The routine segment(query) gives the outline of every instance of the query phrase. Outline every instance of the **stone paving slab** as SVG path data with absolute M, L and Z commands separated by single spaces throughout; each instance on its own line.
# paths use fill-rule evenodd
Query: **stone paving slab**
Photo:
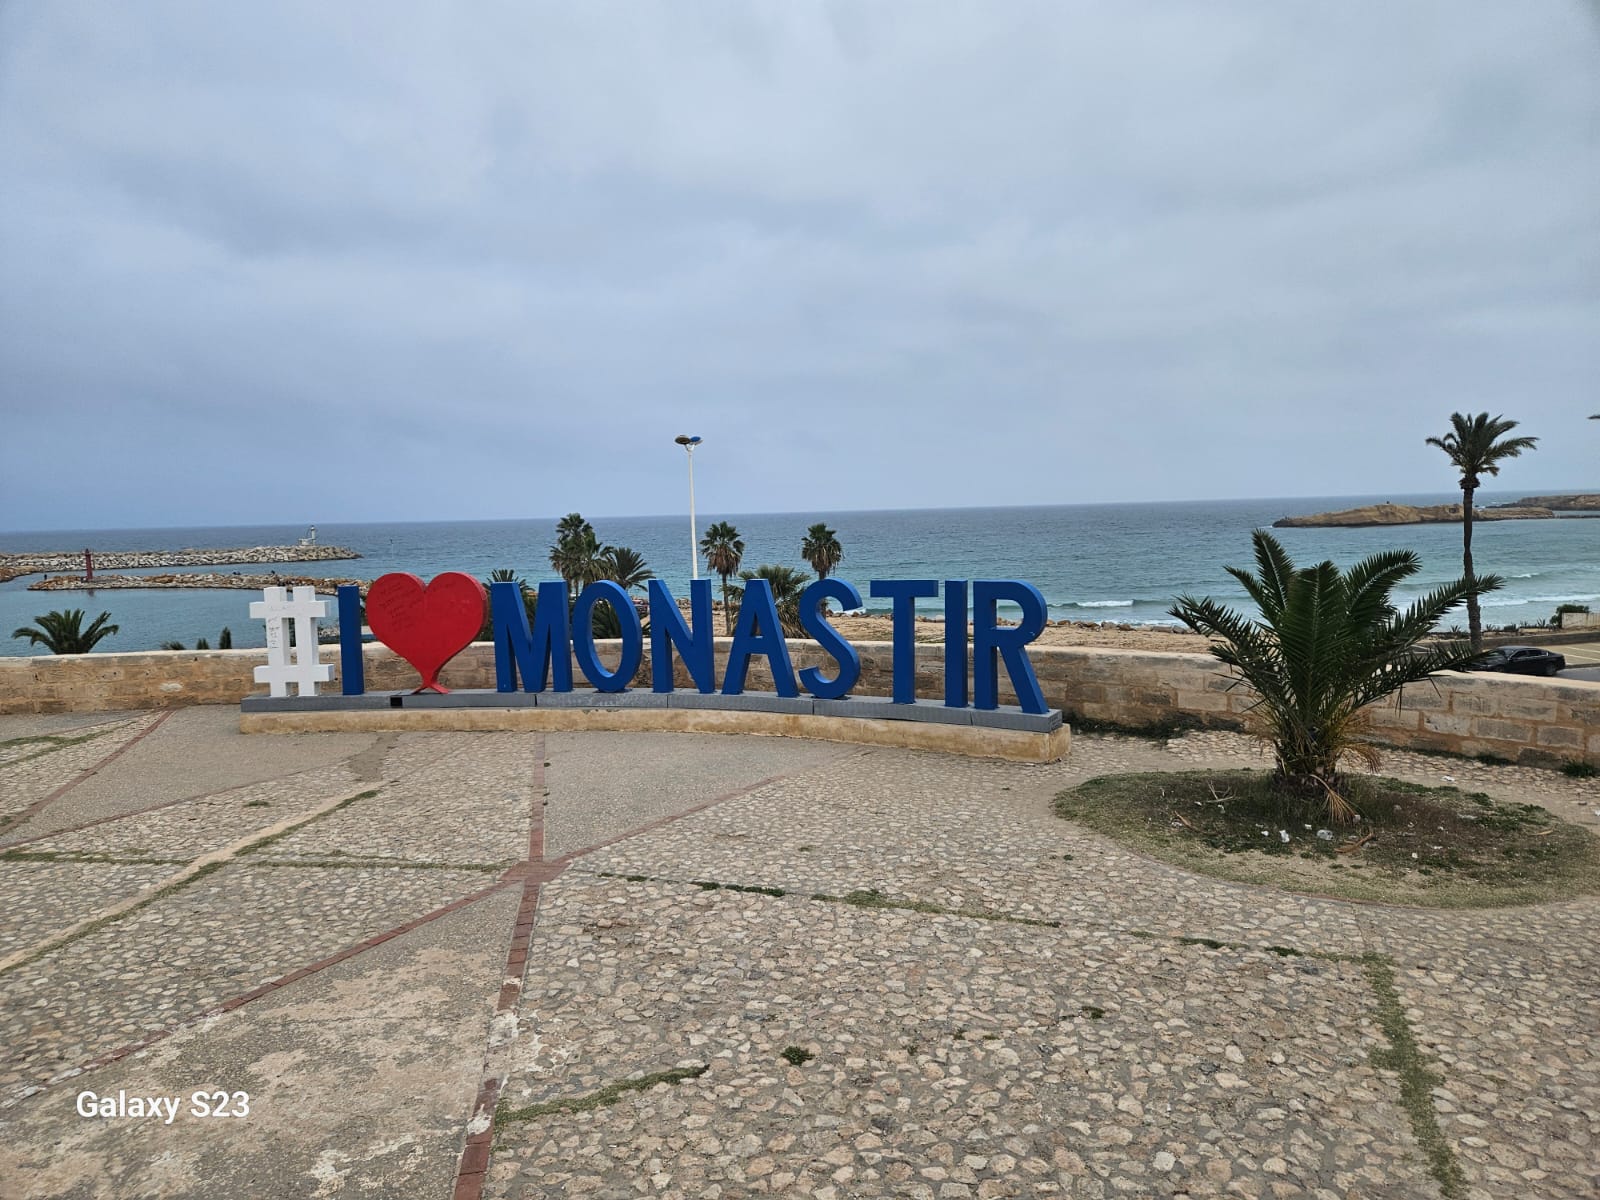
M 117 725 L 138 719 L 146 714 L 136 712 L 77 712 L 53 714 L 7 714 L 4 719 L 4 733 L 0 740 L 47 735 L 76 736 L 104 726 Z
M 528 854 L 529 815 L 541 798 L 534 794 L 534 782 L 543 766 L 536 757 L 538 740 L 516 734 L 483 734 L 457 740 L 447 748 L 437 743 L 430 757 L 383 791 L 381 805 L 356 804 L 273 843 L 265 853 L 268 860 L 323 859 L 332 856 L 367 857 L 442 864 L 460 863 L 509 865 Z
M 43 718 L 16 726 L 8 725 L 6 737 L 0 741 L 0 769 L 26 759 L 32 759 L 58 752 L 68 743 L 96 741 L 126 726 L 140 721 L 140 716 L 107 721 L 101 716 L 71 724 L 62 724 L 50 718 Z
M 558 733 L 546 735 L 545 744 L 551 766 L 546 779 L 553 784 L 545 818 L 545 854 L 552 858 L 607 841 L 775 775 L 851 759 L 859 750 L 824 743 L 765 736 L 733 740 L 724 736 L 663 733 Z
M 1587 1200 L 1600 1191 L 1598 900 L 1463 913 L 1352 904 L 1209 880 L 1145 860 L 1052 816 L 1058 790 L 1095 774 L 1262 763 L 1253 745 L 1232 735 L 1194 734 L 1164 743 L 1100 735 L 1077 737 L 1065 762 L 1036 766 L 784 739 L 670 734 L 402 733 L 241 737 L 224 707 L 106 718 L 118 739 L 153 730 L 91 775 L 61 758 L 55 778 L 72 785 L 9 838 L 93 861 L 162 848 L 184 862 L 360 790 L 362 796 L 14 970 L 0 970 L 0 1196 L 659 1196 L 714 1200 L 748 1195 L 973 1197 L 1034 1196 L 1436 1197 L 1423 1135 L 1433 1121 L 1470 1199 Z M 46 936 L 151 886 L 176 864 L 0 860 L 0 935 Z M 190 1082 L 254 1089 L 266 1100 L 257 1121 L 168 1128 L 63 1116 L 79 1088 L 184 1091 Z M 1464 786 L 1569 811 L 1593 802 L 1593 780 L 1415 755 L 1384 768 L 1430 783 L 1454 769 Z M 1413 1065 L 1438 1077 L 1433 1092 L 1401 1108 L 1416 1076 L 1393 1070 L 1391 1027 L 1413 1038 Z M 504 1113 L 542 1101 L 553 1109 L 502 1123 L 493 1148 L 481 1138 L 505 1067 Z M 16 718 L 0 718 L 0 742 L 24 735 Z M 777 1057 L 790 1044 L 815 1057 L 796 1066 Z
M 24 853 L 100 854 L 125 857 L 165 857 L 186 861 L 235 842 L 260 827 L 312 809 L 331 798 L 356 791 L 361 781 L 343 764 L 299 773 L 288 779 L 254 784 L 222 793 L 178 802 L 149 811 L 33 839 L 18 849 Z
M 1209 937 L 1338 953 L 1359 953 L 1364 947 L 1358 906 L 1210 880 L 1144 858 L 1063 822 L 1050 812 L 1050 799 L 1077 775 L 1109 769 L 1113 763 L 1075 754 L 1070 764 L 1028 768 L 914 752 L 878 750 L 776 784 L 586 857 L 586 868 L 615 874 L 718 881 L 838 895 L 875 888 L 890 899 L 1112 928 Z M 1101 758 L 1115 760 L 1115 747 Z
M 24 945 L 37 943 L 124 898 L 135 895 L 178 870 L 174 864 L 116 864 L 100 862 L 7 862 L 0 863 L 0 893 L 5 897 L 0 909 L 0 959 Z
M 1451 1141 L 1474 1200 L 1520 1194 L 1586 1195 L 1600 1192 L 1600 943 L 1595 936 L 1595 906 L 1579 902 L 1506 912 L 1462 914 L 1463 919 L 1440 924 L 1409 913 L 1371 936 L 1396 959 L 1398 992 L 1417 1023 L 1419 1041 L 1438 1064 L 1444 1080 L 1433 1096 L 1442 1130 Z M 1517 936 L 1506 920 L 1517 911 L 1525 912 L 1543 937 Z
M 1412 1150 L 1393 1084 L 1366 1062 L 1380 1038 L 1361 968 L 1254 952 L 1220 951 L 1082 929 L 1054 930 L 939 915 L 874 911 L 809 900 L 566 875 L 549 887 L 525 1000 L 523 1053 L 504 1094 L 509 1107 L 589 1095 L 610 1081 L 687 1064 L 706 1066 L 704 1075 L 588 1113 L 556 1113 L 508 1123 L 501 1132 L 487 1195 L 632 1195 L 639 1179 L 655 1194 L 692 1196 L 766 1194 L 917 1197 L 1157 1194 L 1222 1195 L 1234 1176 L 1345 1195 L 1426 1195 L 1425 1171 Z M 796 1068 L 780 1056 L 792 1044 L 815 1056 Z
M 394 925 L 484 887 L 484 875 L 466 871 L 409 871 L 397 868 L 340 868 L 310 873 L 287 867 L 230 865 L 0 977 L 0 1105 L 14 1101 L 66 1069 L 137 1042 L 151 1034 L 198 1017 L 223 1002 Z
M 103 771 L 82 781 L 24 825 L 0 831 L 0 843 L 8 843 L 185 798 L 206 795 L 253 783 L 274 781 L 302 771 L 345 761 L 374 746 L 374 735 L 323 734 L 298 741 L 247 738 L 237 731 L 237 715 L 227 708 L 202 706 L 141 715 L 137 721 L 115 736 L 131 741 L 139 732 L 149 733 L 116 759 L 114 771 Z M 10 771 L 0 769 L 0 804 L 11 791 Z M 0 739 L 8 738 L 13 718 L 0 718 Z M 57 770 L 54 786 L 71 781 L 72 774 Z M 112 747 L 107 745 L 86 761 L 87 766 L 105 756 Z M 102 745 L 104 738 L 80 747 L 85 750 Z
M 13 840 L 18 828 L 8 828 L 31 807 L 45 800 L 54 792 L 118 751 L 124 749 L 157 724 L 159 716 L 147 714 L 128 721 L 107 724 L 66 734 L 69 738 L 94 734 L 89 740 L 68 745 L 38 744 L 11 747 L 12 757 L 0 766 L 0 840 Z M 12 734 L 7 723 L 4 740 L 11 740 Z
M 0 1112 L 0 1196 L 121 1200 L 134 1196 L 293 1197 L 449 1198 L 453 1188 L 462 1116 L 471 1106 L 504 952 L 504 932 L 516 908 L 515 892 L 505 890 L 257 1002 L 161 1042 L 147 1051 L 35 1097 L 20 1109 Z M 118 1092 L 182 1096 L 186 1105 L 174 1123 L 79 1119 L 73 1105 L 84 1088 L 113 1097 Z M 200 1088 L 248 1092 L 250 1113 L 243 1119 L 195 1118 L 186 1100 Z

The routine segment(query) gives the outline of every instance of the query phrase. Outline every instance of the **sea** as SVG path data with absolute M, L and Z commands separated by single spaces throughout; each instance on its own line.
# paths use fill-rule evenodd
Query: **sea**
M 1021 578 L 1044 593 L 1053 618 L 1141 625 L 1173 624 L 1168 611 L 1179 593 L 1207 596 L 1249 610 L 1246 595 L 1223 567 L 1253 565 L 1250 532 L 1283 516 L 1343 509 L 1378 502 L 1433 504 L 1459 501 L 1459 492 L 1430 494 L 1188 502 L 771 514 L 699 513 L 700 533 L 713 521 L 730 520 L 743 535 L 746 568 L 774 562 L 805 568 L 799 547 L 807 526 L 820 520 L 836 530 L 845 554 L 835 574 L 856 584 L 865 597 L 872 579 Z M 317 541 L 358 551 L 360 560 L 191 568 L 195 571 L 279 571 L 286 574 L 372 578 L 396 570 L 429 577 L 452 569 L 484 577 L 497 568 L 511 568 L 532 583 L 557 577 L 548 562 L 556 517 L 523 520 L 318 524 Z M 1600 606 L 1600 519 L 1575 517 L 1476 524 L 1473 548 L 1478 571 L 1503 575 L 1506 587 L 1483 601 L 1485 624 L 1495 626 L 1548 620 L 1560 602 Z M 31 575 L 0 585 L 0 631 L 8 633 L 52 609 L 85 608 L 89 619 L 107 610 L 120 631 L 100 644 L 100 650 L 142 650 L 206 637 L 213 646 L 226 626 L 236 647 L 264 646 L 264 623 L 249 618 L 249 602 L 260 594 L 241 590 L 101 590 L 97 592 L 28 592 Z M 1274 532 L 1302 566 L 1330 558 L 1343 567 L 1374 551 L 1406 547 L 1421 556 L 1422 568 L 1396 596 L 1403 602 L 1461 574 L 1460 528 L 1456 524 L 1354 529 L 1282 529 Z M 301 525 L 0 532 L 0 551 L 104 551 L 292 545 L 308 531 Z M 689 519 L 686 515 L 592 518 L 600 540 L 637 549 L 676 596 L 686 596 L 691 570 Z M 0 655 L 29 655 L 29 642 L 0 636 Z M 1512 501 L 1522 493 L 1480 493 L 1481 504 Z M 889 602 L 866 597 L 868 611 L 886 611 Z M 928 601 L 922 611 L 937 617 L 941 602 Z M 1463 611 L 1444 623 L 1466 625 Z

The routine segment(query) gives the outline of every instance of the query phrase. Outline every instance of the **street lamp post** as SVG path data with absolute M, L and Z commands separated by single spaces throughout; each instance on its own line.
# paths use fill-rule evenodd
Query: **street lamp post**
M 675 442 L 685 448 L 688 459 L 688 469 L 691 539 L 691 557 L 692 579 L 698 580 L 698 547 L 696 523 L 692 457 L 694 450 L 702 441 L 702 437 L 680 434 L 675 438 Z

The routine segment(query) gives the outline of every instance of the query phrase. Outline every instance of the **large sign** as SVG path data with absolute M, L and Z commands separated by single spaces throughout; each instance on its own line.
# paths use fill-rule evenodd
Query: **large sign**
M 861 655 L 827 618 L 827 601 L 849 611 L 863 607 L 863 595 L 849 582 L 836 578 L 819 579 L 804 590 L 798 605 L 799 624 L 831 660 L 831 667 L 795 669 L 769 582 L 760 578 L 747 580 L 721 679 L 717 679 L 711 581 L 691 582 L 688 619 L 661 580 L 648 581 L 648 634 L 633 600 L 619 584 L 607 581 L 589 584 L 570 605 L 567 585 L 560 581 L 540 583 L 531 623 L 519 583 L 496 582 L 487 591 L 495 651 L 497 691 L 568 692 L 574 688 L 573 661 L 591 686 L 603 694 L 626 691 L 640 668 L 649 636 L 651 690 L 672 693 L 678 663 L 701 694 L 742 695 L 753 659 L 763 659 L 779 696 L 796 697 L 802 689 L 819 700 L 846 698 L 861 678 Z M 1026 650 L 1045 627 L 1048 607 L 1037 587 L 1016 580 L 877 580 L 869 583 L 868 596 L 891 601 L 893 638 L 892 701 L 915 703 L 915 601 L 943 598 L 944 706 L 993 710 L 999 707 L 1000 671 L 1004 670 L 1024 712 L 1049 712 Z M 449 571 L 426 584 L 413 574 L 383 575 L 369 589 L 364 613 L 375 637 L 419 670 L 423 690 L 446 691 L 437 679 L 442 666 L 473 641 L 483 624 L 485 588 L 471 575 Z M 342 688 L 347 696 L 365 692 L 361 634 L 364 604 L 358 588 L 338 588 Z M 613 669 L 602 662 L 594 626 L 595 608 L 604 600 L 616 614 L 620 628 L 620 659 Z M 1012 604 L 1021 611 L 1017 624 L 1000 623 L 999 605 Z

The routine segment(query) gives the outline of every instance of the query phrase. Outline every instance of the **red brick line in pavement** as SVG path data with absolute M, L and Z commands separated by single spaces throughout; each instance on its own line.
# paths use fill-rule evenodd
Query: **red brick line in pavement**
M 21 812 L 11 823 L 19 825 L 24 824 L 46 807 L 100 771 L 157 729 L 173 715 L 174 709 L 167 709 L 161 713 L 151 725 L 107 755 L 43 798 Z
M 535 744 L 529 847 L 526 860 L 515 869 L 522 877 L 522 894 L 512 931 L 495 1016 L 515 1011 L 525 977 L 527 955 L 536 916 L 541 884 L 557 876 L 564 867 L 544 863 L 545 739 L 541 733 Z M 480 1200 L 494 1132 L 493 1121 L 504 1079 L 493 1063 L 493 1046 L 486 1046 L 482 1073 L 457 1171 L 452 1200 Z M 472 1123 L 481 1121 L 484 1127 L 475 1133 L 471 1129 Z
M 533 824 L 528 862 L 519 866 L 524 875 L 524 892 L 513 931 L 496 1015 L 512 1011 L 520 1000 L 525 980 L 526 962 L 542 884 L 553 880 L 578 858 L 664 826 L 808 770 L 812 766 L 769 776 L 694 806 L 547 862 L 543 861 L 544 747 L 541 735 L 534 783 L 540 796 Z M 484 1074 L 469 1122 L 484 1122 L 483 1129 L 468 1134 L 458 1168 L 452 1200 L 481 1200 L 494 1132 L 493 1119 L 506 1078 L 491 1068 L 491 1050 L 486 1049 Z M 837 757 L 849 757 L 862 751 L 851 751 Z

